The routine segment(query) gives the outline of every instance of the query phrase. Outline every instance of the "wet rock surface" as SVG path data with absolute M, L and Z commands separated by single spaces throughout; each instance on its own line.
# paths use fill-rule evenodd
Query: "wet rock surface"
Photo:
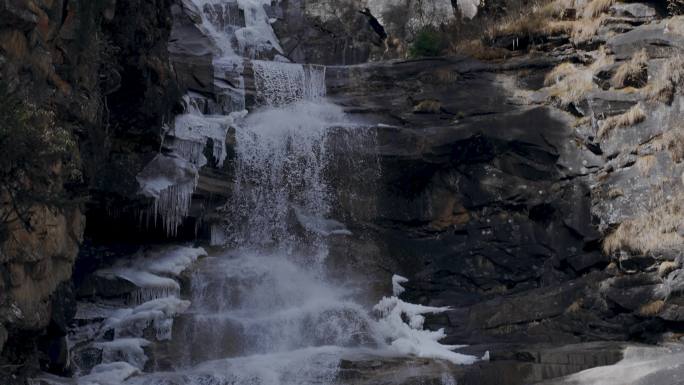
M 668 67 L 684 49 L 681 18 L 666 18 L 649 4 L 617 3 L 605 11 L 608 17 L 590 44 L 559 46 L 499 63 L 486 63 L 463 57 L 438 58 L 328 67 L 328 94 L 357 121 L 374 127 L 382 172 L 373 204 L 336 208 L 349 219 L 347 226 L 359 238 L 332 251 L 331 261 L 379 278 L 398 273 L 410 278 L 404 298 L 417 303 L 452 308 L 425 321 L 430 329 L 446 328 L 446 343 L 473 345 L 462 351 L 482 356 L 489 350 L 490 361 L 467 367 L 447 367 L 458 384 L 525 384 L 552 379 L 621 360 L 626 341 L 657 342 L 677 339 L 683 327 L 684 305 L 681 295 L 681 248 L 684 244 L 681 189 L 684 153 L 681 82 L 669 76 L 677 65 Z M 87 18 L 65 2 L 41 2 L 40 12 L 4 4 L 0 44 L 4 78 L 46 95 L 43 102 L 56 103 L 66 116 L 59 118 L 79 132 L 88 182 L 96 201 L 87 206 L 89 226 L 76 277 L 79 297 L 126 301 L 138 288 L 125 280 L 97 277 L 89 273 L 121 257 L 112 245 L 126 237 L 134 243 L 163 239 L 165 234 L 140 231 L 135 217 L 110 215 L 113 210 L 148 207 L 137 195 L 136 174 L 159 153 L 161 124 L 179 110 L 180 88 L 213 97 L 234 80 L 233 72 L 216 73 L 211 61 L 216 48 L 194 25 L 191 2 L 108 2 L 97 18 L 121 61 L 93 69 L 79 44 L 77 26 Z M 83 231 L 83 208 L 69 212 L 44 211 L 42 238 L 26 233 L 0 257 L 0 348 L 12 362 L 37 359 L 45 369 L 59 374 L 66 370 L 64 336 L 74 314 L 74 289 L 67 283 Z M 363 63 L 384 49 L 370 37 L 366 20 L 355 11 L 345 24 L 332 20 L 320 24 L 297 0 L 267 9 L 287 55 L 294 61 L 337 65 Z M 433 360 L 362 357 L 342 362 L 339 382 L 353 384 L 444 384 L 444 364 Z M 602 43 L 616 64 L 605 66 L 592 80 L 592 88 L 568 106 L 559 106 L 543 86 L 543 76 L 564 60 L 590 57 Z M 201 172 L 196 199 L 193 216 L 210 218 L 205 209 L 218 207 L 230 194 L 230 161 L 223 167 L 208 167 Z M 617 68 L 643 49 L 648 57 L 648 82 L 641 90 L 610 88 Z M 103 349 L 85 345 L 75 348 L 74 360 L 85 372 L 102 361 Z M 639 105 L 646 116 L 598 135 L 610 118 L 621 116 Z M 41 331 L 40 360 L 31 352 L 16 348 L 35 331 Z M 111 132 L 100 125 L 102 95 L 107 95 Z M 82 326 L 102 323 L 104 316 L 78 316 L 74 321 Z M 177 238 L 195 239 L 194 221 Z M 163 366 L 165 351 L 147 352 Z M 38 250 L 29 257 L 16 253 L 28 245 Z M 26 47 L 29 39 L 44 41 L 50 53 L 41 45 Z M 221 110 L 221 100 L 215 100 L 205 110 Z M 21 62 L 33 63 L 29 72 L 21 70 Z M 511 46 L 506 38 L 496 44 Z

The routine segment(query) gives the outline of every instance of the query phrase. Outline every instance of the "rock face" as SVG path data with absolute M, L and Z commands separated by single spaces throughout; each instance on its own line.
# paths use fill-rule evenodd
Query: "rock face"
M 569 33 L 544 37 L 540 52 L 514 52 L 516 57 L 496 64 L 460 57 L 361 63 L 402 56 L 402 40 L 411 33 L 387 27 L 395 46 L 385 46 L 358 10 L 367 3 L 287 0 L 267 9 L 286 55 L 295 62 L 327 64 L 328 95 L 357 121 L 373 126 L 381 171 L 373 199 L 335 208 L 358 240 L 332 249 L 330 262 L 389 283 L 392 272 L 409 277 L 405 300 L 452 309 L 425 321 L 428 328 L 446 328 L 447 343 L 475 345 L 473 355 L 491 351 L 491 362 L 453 370 L 453 379 L 466 384 L 502 384 L 488 373 L 509 373 L 508 384 L 532 383 L 620 360 L 624 341 L 661 342 L 678 336 L 684 317 L 681 250 L 684 240 L 682 180 L 684 151 L 682 79 L 684 19 L 667 17 L 647 3 L 618 3 L 604 9 L 595 34 L 587 41 L 573 44 Z M 160 153 L 164 124 L 183 109 L 180 97 L 187 90 L 209 98 L 205 110 L 221 109 L 220 91 L 234 80 L 232 73 L 216 73 L 213 61 L 217 47 L 192 22 L 199 12 L 189 1 L 156 0 L 116 1 L 0 0 L 0 79 L 12 92 L 23 90 L 33 103 L 47 106 L 78 143 L 83 182 L 63 189 L 91 196 L 86 205 L 35 205 L 31 231 L 17 225 L 0 248 L 0 372 L 41 368 L 59 373 L 68 371 L 64 335 L 75 312 L 73 283 L 81 296 L 122 297 L 136 289 L 118 281 L 93 279 L 91 272 L 131 251 L 129 245 L 169 239 L 162 231 L 140 229 L 137 215 L 150 204 L 139 196 L 136 175 Z M 232 179 L 230 156 L 225 165 L 211 164 L 201 171 L 191 216 L 207 218 L 229 196 Z M 403 360 L 343 362 L 341 377 L 347 383 L 370 384 L 405 365 Z M 409 363 L 422 367 L 406 383 L 443 383 L 439 364 L 414 360 Z M 489 43 L 504 49 L 519 49 L 518 36 L 509 34 Z M 577 93 L 567 104 L 555 87 L 566 78 Z M 91 367 L 101 352 L 82 349 L 78 357 L 83 367 Z M 556 65 L 572 59 L 574 72 L 557 74 L 545 80 Z M 192 217 L 175 239 L 196 239 Z M 638 69 L 620 83 L 618 75 L 632 61 Z M 73 271 L 84 233 L 86 241 Z M 535 41 L 524 42 L 522 49 L 529 49 Z
M 508 341 L 547 342 L 576 342 L 595 338 L 620 339 L 625 337 L 620 324 L 612 325 L 599 320 L 611 312 L 596 292 L 610 259 L 600 251 L 600 233 L 592 223 L 592 198 L 586 177 L 589 166 L 600 160 L 587 147 L 577 145 L 571 115 L 544 106 L 524 105 L 516 95 L 516 85 L 528 80 L 524 74 L 529 68 L 542 68 L 552 63 L 536 60 L 522 60 L 504 68 L 463 58 L 449 58 L 328 69 L 332 98 L 365 119 L 395 123 L 377 127 L 383 179 L 375 221 L 378 236 L 394 270 L 410 278 L 408 300 L 433 305 L 454 307 L 444 318 L 431 320 L 432 326 L 446 327 L 452 342 L 475 344 Z M 428 114 L 414 108 L 425 100 L 439 101 L 440 108 Z M 596 329 L 589 332 L 585 325 L 597 321 Z
M 568 105 L 559 100 L 552 76 L 544 88 L 544 76 L 578 47 L 561 46 L 541 55 L 531 54 L 499 64 L 485 64 L 463 58 L 437 58 L 327 69 L 331 96 L 353 114 L 378 123 L 378 150 L 382 160 L 382 185 L 373 225 L 356 223 L 371 230 L 376 248 L 358 247 L 344 257 L 361 266 L 374 255 L 387 255 L 376 263 L 409 278 L 406 300 L 437 306 L 453 307 L 446 315 L 426 321 L 432 328 L 446 327 L 449 343 L 500 344 L 494 351 L 506 352 L 517 343 L 575 344 L 596 340 L 659 342 L 677 338 L 681 320 L 680 292 L 682 232 L 681 199 L 681 119 L 680 44 L 682 20 L 678 17 L 654 20 L 663 17 L 647 4 L 616 5 L 604 11 L 615 17 L 604 19 L 605 30 L 580 54 L 591 58 L 579 71 L 594 71 L 586 90 L 579 82 L 568 84 L 581 94 Z M 631 63 L 636 78 L 648 71 L 648 80 L 627 88 L 617 80 Z M 630 28 L 617 28 L 618 19 Z M 528 384 L 530 378 L 510 382 Z
M 76 167 L 80 176 L 75 183 L 58 187 L 77 199 L 68 205 L 36 202 L 31 209 L 30 224 L 10 223 L 0 248 L 0 377 L 10 378 L 6 371 L 34 369 L 39 362 L 44 369 L 62 373 L 68 366 L 64 336 L 74 314 L 72 272 L 86 224 L 86 208 L 79 197 L 89 194 L 91 206 L 107 211 L 105 200 L 130 199 L 138 188 L 132 175 L 143 165 L 140 159 L 157 153 L 159 139 L 158 134 L 165 116 L 169 116 L 179 97 L 177 82 L 168 60 L 167 42 L 170 29 L 170 1 L 118 2 L 114 0 L 76 1 L 0 1 L 0 82 L 9 92 L 54 115 L 54 124 L 68 131 L 70 141 L 78 143 Z M 88 217 L 95 217 L 95 210 L 88 211 Z

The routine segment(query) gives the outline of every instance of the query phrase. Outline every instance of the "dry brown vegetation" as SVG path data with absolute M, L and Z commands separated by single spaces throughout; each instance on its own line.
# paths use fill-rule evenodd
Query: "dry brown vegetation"
M 662 311 L 666 303 L 662 300 L 656 300 L 644 305 L 639 309 L 638 313 L 642 316 L 650 317 L 657 315 L 662 312 Z
M 614 188 L 608 191 L 608 198 L 612 200 L 617 198 L 620 197 L 624 196 L 624 191 L 618 188 Z
M 658 274 L 660 277 L 664 277 L 668 275 L 671 272 L 679 268 L 679 264 L 677 262 L 673 261 L 665 261 L 660 264 L 658 268 Z
M 622 114 L 610 117 L 600 122 L 597 137 L 600 139 L 604 138 L 608 133 L 617 128 L 628 127 L 644 121 L 646 118 L 646 114 L 640 102 L 632 107 L 626 112 Z
M 583 302 L 582 298 L 576 300 L 570 305 L 569 305 L 565 312 L 569 314 L 573 314 L 579 312 L 581 309 Z
M 628 61 L 622 64 L 616 71 L 611 80 L 613 87 L 618 88 L 622 88 L 628 85 L 637 85 L 641 86 L 645 85 L 646 79 L 645 73 L 647 69 L 648 61 L 648 56 L 644 48 L 638 52 Z
M 606 55 L 604 50 L 600 49 L 592 65 L 580 67 L 571 63 L 563 63 L 553 69 L 545 78 L 545 83 L 549 98 L 555 101 L 562 107 L 566 107 L 572 103 L 577 103 L 590 91 L 595 87 L 593 79 L 595 74 L 603 67 L 612 63 L 613 58 Z
M 591 0 L 584 2 L 573 0 L 555 0 L 542 5 L 533 6 L 520 14 L 513 15 L 492 27 L 488 34 L 493 39 L 502 36 L 519 36 L 540 37 L 566 34 L 570 35 L 572 42 L 578 45 L 594 37 L 605 19 L 605 13 L 616 0 Z
M 684 239 L 677 232 L 677 228 L 684 220 L 684 192 L 668 199 L 664 197 L 653 197 L 659 201 L 654 208 L 638 217 L 625 221 L 619 225 L 615 231 L 607 236 L 602 243 L 605 254 L 611 254 L 620 250 L 628 250 L 645 254 L 650 254 L 656 251 L 677 249 L 684 246 Z
M 657 160 L 654 155 L 644 155 L 646 156 L 639 157 L 636 162 L 635 166 L 636 166 L 641 176 L 647 176 L 655 165 Z
M 678 163 L 684 160 L 684 129 L 682 126 L 678 126 L 662 134 L 661 138 L 656 142 L 656 150 L 667 150 L 670 154 L 674 162 Z
M 458 40 L 451 43 L 448 52 L 451 54 L 461 54 L 485 61 L 504 59 L 507 57 L 511 56 L 511 51 L 501 48 L 488 46 L 481 41 L 483 40 L 479 39 Z
M 611 5 L 615 4 L 615 0 L 594 0 L 589 2 L 584 6 L 583 13 L 583 18 L 586 19 L 596 18 L 609 9 Z
M 679 55 L 669 58 L 660 70 L 657 76 L 650 82 L 648 86 L 644 88 L 645 96 L 652 101 L 660 101 L 666 103 L 671 103 L 677 88 L 684 79 L 684 58 Z

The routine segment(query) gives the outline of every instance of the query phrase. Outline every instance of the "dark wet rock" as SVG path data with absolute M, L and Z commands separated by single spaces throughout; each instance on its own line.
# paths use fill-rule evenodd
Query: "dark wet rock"
M 4 326 L 0 325 L 0 351 L 2 351 L 2 349 L 7 340 L 8 336 L 7 330 L 6 330 Z
M 137 289 L 137 286 L 129 281 L 119 277 L 113 276 L 106 276 L 95 274 L 90 274 L 80 286 L 78 293 L 79 297 L 120 298 L 126 298 Z
M 76 347 L 72 352 L 72 359 L 75 366 L 79 370 L 84 373 L 88 373 L 94 367 L 102 362 L 102 349 L 97 348 L 90 346 L 84 347 Z
M 412 359 L 403 358 L 359 357 L 342 361 L 337 383 L 348 385 L 377 384 L 400 384 L 404 385 L 425 384 L 443 384 L 454 380 L 457 384 L 476 385 L 518 385 L 529 384 L 560 377 L 594 367 L 614 364 L 623 358 L 622 351 L 626 345 L 622 343 L 597 342 L 595 343 L 573 344 L 557 347 L 546 345 L 476 345 L 458 351 L 460 352 L 481 356 L 487 351 L 490 357 L 490 361 L 479 361 L 472 365 L 460 366 L 448 363 L 416 358 Z

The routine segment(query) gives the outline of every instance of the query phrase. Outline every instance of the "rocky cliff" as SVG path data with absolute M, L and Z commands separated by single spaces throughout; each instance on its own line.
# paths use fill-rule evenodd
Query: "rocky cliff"
M 0 3 L 0 80 L 3 90 L 3 103 L 19 100 L 15 111 L 40 111 L 52 118 L 45 134 L 64 133 L 64 141 L 75 144 L 69 148 L 69 164 L 47 157 L 41 159 L 42 149 L 34 148 L 21 156 L 32 156 L 34 167 L 53 170 L 49 177 L 50 188 L 60 192 L 59 199 L 25 199 L 23 211 L 16 209 L 8 180 L 3 193 L 3 235 L 0 247 L 0 377 L 10 379 L 9 373 L 34 370 L 39 362 L 46 369 L 61 371 L 68 365 L 64 339 L 68 322 L 74 314 L 72 270 L 83 239 L 86 217 L 97 217 L 90 208 L 112 213 L 111 201 L 130 201 L 138 189 L 132 174 L 146 155 L 156 153 L 159 145 L 158 132 L 179 100 L 178 85 L 168 59 L 167 43 L 171 25 L 171 1 L 121 1 L 109 0 L 87 1 L 7 0 Z M 29 186 L 47 189 L 40 181 L 31 179 L 30 170 L 24 172 L 24 191 L 30 191 Z M 3 165 L 3 175 L 8 175 L 9 166 Z M 3 146 L 17 146 L 19 142 L 7 143 Z M 12 140 L 14 133 L 2 132 Z
M 475 354 L 490 350 L 492 361 L 457 373 L 463 383 L 499 383 L 491 368 L 510 373 L 509 384 L 530 383 L 617 361 L 625 342 L 663 342 L 679 339 L 684 315 L 681 293 L 682 201 L 681 191 L 684 142 L 681 124 L 681 54 L 684 49 L 684 21 L 657 3 L 556 1 L 519 13 L 516 1 L 490 2 L 472 22 L 439 32 L 453 40 L 445 57 L 405 59 L 415 33 L 439 18 L 439 12 L 411 30 L 400 29 L 403 19 L 389 10 L 371 9 L 384 24 L 390 37 L 383 42 L 360 11 L 368 2 L 284 1 L 266 8 L 287 57 L 296 62 L 327 64 L 328 96 L 352 116 L 374 128 L 379 175 L 337 175 L 342 179 L 379 177 L 372 199 L 336 208 L 359 239 L 332 249 L 331 263 L 368 274 L 383 291 L 393 272 L 410 278 L 404 298 L 416 303 L 451 307 L 447 313 L 427 319 L 430 328 L 445 327 L 451 343 L 470 343 Z M 73 286 L 95 269 L 144 244 L 168 241 L 165 230 L 140 226 L 139 216 L 151 203 L 138 195 L 137 175 L 162 151 L 165 126 L 186 107 L 180 97 L 188 90 L 216 103 L 204 106 L 207 112 L 221 108 L 220 92 L 235 80 L 230 73 L 216 73 L 213 63 L 216 47 L 196 25 L 199 11 L 229 17 L 218 10 L 198 10 L 188 1 L 4 0 L 0 5 L 0 79 L 10 95 L 54 114 L 54 121 L 77 146 L 68 156 L 78 173 L 72 179 L 58 169 L 53 176 L 67 200 L 39 202 L 30 206 L 30 226 L 13 220 L 2 243 L 0 258 L 0 374 L 31 371 L 38 365 L 57 373 L 68 370 L 64 334 L 74 311 Z M 175 239 L 205 238 L 231 192 L 231 154 L 223 166 L 213 161 L 201 170 L 191 210 Z M 373 381 L 377 366 L 347 361 L 345 369 L 361 383 Z M 478 38 L 469 40 L 477 23 L 489 27 Z M 461 16 L 447 13 L 449 24 Z
M 494 59 L 485 63 L 464 57 L 426 59 L 329 69 L 333 96 L 351 112 L 392 125 L 377 127 L 383 167 L 383 189 L 373 232 L 388 260 L 381 261 L 382 268 L 410 277 L 406 298 L 420 303 L 453 307 L 445 316 L 428 320 L 433 327 L 446 327 L 451 342 L 491 345 L 493 362 L 501 370 L 512 361 L 518 362 L 511 371 L 510 383 L 528 383 L 576 371 L 591 362 L 616 359 L 587 353 L 587 341 L 671 342 L 680 338 L 682 316 L 679 295 L 682 238 L 679 190 L 682 184 L 680 105 L 681 19 L 655 4 L 607 2 L 554 2 L 493 28 L 493 32 L 476 41 L 480 49 L 463 51 Z M 467 383 L 501 383 L 499 379 L 463 375 Z M 566 345 L 564 353 L 539 352 L 559 344 Z M 377 248 L 359 257 L 358 264 L 377 252 Z M 608 355 L 610 344 L 600 349 Z

